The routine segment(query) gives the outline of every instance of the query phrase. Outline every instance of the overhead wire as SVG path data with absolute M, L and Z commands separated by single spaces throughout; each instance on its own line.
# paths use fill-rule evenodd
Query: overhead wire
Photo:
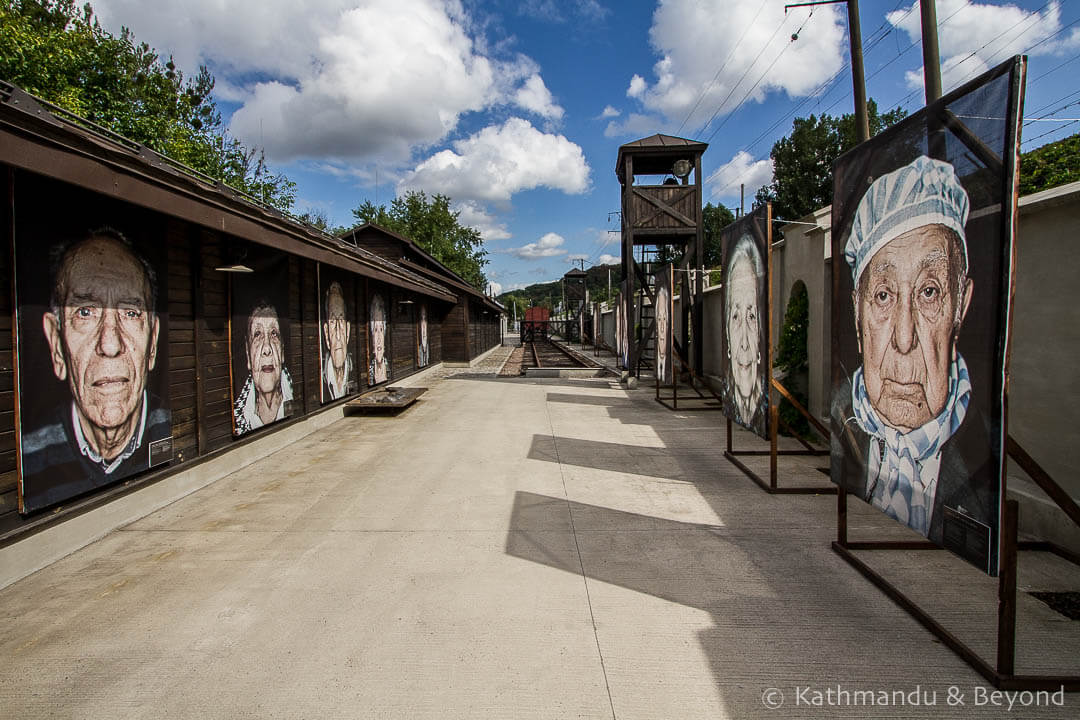
M 755 24 L 760 14 L 768 0 L 763 0 L 751 22 L 746 25 L 738 40 L 732 48 L 714 75 L 712 79 L 699 96 L 697 100 L 680 125 L 676 133 L 677 135 L 686 124 L 714 85 L 740 45 L 751 27 Z
M 735 91 L 742 83 L 746 76 L 755 65 L 777 34 L 787 21 L 789 16 L 785 16 L 769 38 L 763 45 L 758 54 L 736 82 L 709 119 L 696 134 L 700 136 L 708 127 L 720 112 Z
M 742 105 L 785 53 L 797 39 L 798 35 L 802 30 L 805 25 L 813 15 L 813 9 L 792 36 L 792 39 L 783 47 L 778 55 L 758 78 L 753 85 L 744 95 L 736 105 L 724 118 L 708 137 L 706 142 L 712 141 L 712 139 Z

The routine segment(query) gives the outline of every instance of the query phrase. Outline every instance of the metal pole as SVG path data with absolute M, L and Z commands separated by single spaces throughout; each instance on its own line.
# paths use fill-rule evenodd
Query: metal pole
M 847 0 L 851 62 L 855 107 L 856 134 L 858 142 L 864 142 L 870 138 L 868 119 L 864 72 L 860 22 L 858 0 Z
M 920 0 L 924 72 L 924 81 L 926 104 L 930 104 L 941 97 L 941 80 L 937 28 L 935 0 Z
M 744 212 L 744 193 L 745 187 L 744 183 L 740 183 L 740 197 L 739 216 L 741 217 Z

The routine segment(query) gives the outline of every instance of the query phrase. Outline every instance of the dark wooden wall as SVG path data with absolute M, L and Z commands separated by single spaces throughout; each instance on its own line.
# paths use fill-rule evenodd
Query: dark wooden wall
M 172 415 L 173 461 L 146 474 L 152 477 L 167 473 L 206 454 L 232 445 L 239 440 L 232 435 L 232 391 L 230 373 L 230 274 L 214 270 L 231 257 L 233 246 L 244 242 L 166 215 L 157 215 L 169 258 L 164 293 L 168 322 L 168 389 Z M 13 265 L 14 175 L 0 165 L 0 392 L 0 534 L 16 532 L 23 526 L 53 512 L 53 508 L 25 517 L 18 513 L 16 450 L 16 407 L 13 317 Z M 352 341 L 359 391 L 367 390 L 367 296 L 377 286 L 388 300 L 389 322 L 387 349 L 390 354 L 393 381 L 417 372 L 416 323 L 420 302 L 428 302 L 429 344 L 431 363 L 440 362 L 444 344 L 442 315 L 450 305 L 357 276 L 351 285 L 354 302 Z M 289 327 L 285 360 L 291 376 L 298 417 L 322 409 L 318 280 L 316 262 L 293 256 L 289 263 Z M 459 328 L 453 342 L 462 349 L 464 338 Z M 412 300 L 412 304 L 399 304 L 397 300 Z M 64 505 L 82 503 L 82 497 Z M 95 493 L 108 493 L 115 485 Z
M 11 265 L 13 241 L 14 199 L 13 174 L 8 168 L 0 168 L 0 196 L 3 200 L 0 209 L 1 235 L 4 243 L 0 250 L 0 517 L 16 513 L 18 505 L 17 492 L 18 479 L 16 465 L 15 417 L 14 366 L 13 350 Z
M 391 302 L 390 312 L 393 317 L 389 342 L 392 346 L 392 357 L 393 379 L 400 379 L 417 370 L 416 361 L 417 349 L 416 345 L 417 333 L 416 321 L 417 316 L 416 301 L 412 293 L 396 289 L 390 294 Z
M 468 360 L 465 327 L 465 310 L 463 301 L 451 307 L 451 308 L 442 320 L 441 327 L 441 342 L 442 360 L 446 362 L 464 362 Z

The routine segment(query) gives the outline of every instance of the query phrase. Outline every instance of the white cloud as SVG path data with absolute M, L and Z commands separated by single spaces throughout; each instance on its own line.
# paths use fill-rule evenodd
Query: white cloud
M 740 184 L 744 184 L 748 196 L 752 197 L 761 186 L 771 183 L 773 178 L 773 160 L 769 158 L 755 161 L 751 155 L 745 151 L 739 151 L 730 160 L 707 177 L 706 184 L 711 189 L 710 196 L 719 198 L 738 197 Z
M 525 289 L 528 285 L 524 283 L 514 283 L 505 287 L 505 291 L 508 292 Z
M 554 103 L 553 97 L 539 74 L 533 74 L 526 80 L 524 85 L 516 91 L 515 98 L 516 104 L 529 111 L 551 120 L 560 120 L 564 114 L 564 109 Z
M 708 0 L 661 0 L 650 29 L 650 43 L 660 57 L 652 69 L 656 81 L 647 84 L 640 75 L 633 75 L 627 95 L 640 99 L 647 110 L 661 113 L 671 121 L 682 122 L 704 91 L 705 95 L 685 126 L 692 128 L 703 125 L 718 108 L 720 118 L 731 111 L 761 77 L 749 98 L 760 103 L 769 92 L 782 91 L 794 96 L 807 95 L 841 68 L 846 47 L 846 36 L 841 12 L 832 6 L 817 6 L 811 16 L 807 8 L 792 8 L 785 16 L 784 3 L 762 3 L 758 0 L 727 0 L 721 3 Z M 802 25 L 803 30 L 796 42 L 789 36 Z M 718 32 L 718 28 L 738 29 L 730 32 Z M 769 63 L 779 56 L 779 60 L 769 69 Z M 743 27 L 748 29 L 740 42 Z
M 994 5 L 963 0 L 938 0 L 937 13 L 939 20 L 939 53 L 942 58 L 942 88 L 945 93 L 1014 55 L 1030 51 L 1034 55 L 1057 54 L 1080 46 L 1080 29 L 1074 29 L 1036 47 L 1032 47 L 1061 29 L 1061 3 L 1057 0 L 1048 3 L 1043 12 L 1025 10 L 1013 5 Z M 892 25 L 905 31 L 913 41 L 921 40 L 921 22 L 918 7 L 910 7 L 887 13 L 886 18 Z M 924 87 L 922 66 L 905 74 L 908 86 L 913 89 Z
M 594 241 L 601 249 L 619 241 L 621 237 L 621 230 L 600 229 L 600 230 L 590 228 L 590 232 L 594 233 Z
M 503 291 L 503 287 L 499 282 L 490 281 L 489 284 L 489 293 L 496 296 L 501 295 Z
M 620 121 L 610 121 L 604 131 L 605 137 L 611 138 L 632 135 L 636 137 L 651 135 L 657 133 L 663 122 L 659 117 L 652 115 L 645 115 L 637 113 L 632 113 Z
M 621 115 L 621 112 L 617 109 L 610 105 L 606 105 L 598 118 L 603 119 L 617 117 Z
M 579 254 L 570 254 L 565 258 L 566 262 L 571 263 L 577 263 L 581 260 L 589 260 L 590 255 L 586 254 Z
M 602 265 L 617 265 L 621 263 L 621 257 L 605 253 L 600 255 L 597 260 L 597 264 Z
M 556 233 L 550 232 L 542 236 L 536 243 L 530 243 L 518 248 L 509 249 L 507 252 L 523 260 L 538 260 L 544 258 L 553 257 L 568 254 L 567 250 L 561 247 L 565 243 L 565 239 Z
M 453 143 L 453 150 L 443 150 L 423 161 L 398 184 L 399 193 L 411 188 L 422 189 L 430 193 L 443 193 L 460 199 L 505 203 L 517 192 L 542 187 L 563 191 L 568 194 L 582 194 L 588 189 L 590 171 L 581 148 L 563 136 L 539 131 L 527 121 L 519 118 L 510 118 L 502 126 L 490 126 L 467 138 Z
M 512 236 L 505 223 L 500 223 L 480 205 L 472 201 L 458 203 L 454 209 L 459 213 L 458 218 L 461 224 L 478 230 L 485 242 L 489 242 L 507 239 Z
M 96 0 L 95 5 L 106 27 L 118 32 L 121 24 L 139 29 L 137 34 L 165 55 L 171 54 L 190 75 L 200 63 L 210 62 L 227 98 L 243 102 L 230 121 L 230 130 L 249 144 L 264 145 L 271 160 L 284 163 L 300 158 L 378 159 L 396 163 L 407 161 L 416 149 L 443 141 L 456 129 L 462 114 L 515 104 L 552 121 L 563 114 L 544 84 L 535 62 L 522 55 L 505 60 L 486 53 L 485 41 L 471 34 L 473 25 L 460 0 L 313 0 L 301 3 L 278 0 L 190 0 L 180 3 L 148 3 L 143 0 Z

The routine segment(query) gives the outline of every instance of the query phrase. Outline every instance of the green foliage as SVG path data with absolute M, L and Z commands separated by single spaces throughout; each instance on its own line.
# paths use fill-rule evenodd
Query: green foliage
M 1080 180 L 1080 132 L 1058 141 L 1048 144 L 1022 155 L 1020 167 L 1020 194 L 1025 195 Z
M 369 222 L 407 237 L 474 287 L 482 291 L 486 288 L 487 282 L 482 267 L 488 263 L 480 232 L 474 228 L 463 226 L 458 219 L 459 213 L 451 210 L 449 197 L 439 194 L 429 197 L 422 191 L 411 191 L 394 199 L 389 208 L 366 201 L 351 212 L 359 222 Z
M 347 228 L 332 226 L 328 215 L 324 209 L 312 209 L 295 216 L 299 220 L 332 235 L 339 235 L 347 231 Z
M 721 230 L 726 226 L 734 222 L 735 218 L 731 210 L 723 206 L 713 206 L 711 202 L 705 205 L 702 211 L 702 215 L 704 239 L 704 266 L 708 268 L 716 268 L 720 266 L 722 261 Z
M 186 80 L 171 59 L 164 62 L 146 43 L 138 43 L 127 27 L 117 37 L 102 29 L 89 3 L 78 9 L 74 0 L 0 0 L 0 77 L 72 113 L 211 176 L 285 211 L 295 200 L 295 185 L 282 174 L 269 171 L 263 153 L 227 136 L 212 93 L 216 82 L 206 67 L 201 67 L 195 78 Z
M 594 265 L 586 269 L 586 287 L 589 293 L 589 303 L 611 301 L 618 292 L 619 283 L 622 279 L 621 268 L 617 265 Z M 553 310 L 562 300 L 562 292 L 561 279 L 552 282 L 532 284 L 522 289 L 506 292 L 498 296 L 499 302 L 504 303 L 508 297 L 522 297 L 526 307 L 531 306 L 546 307 Z M 609 269 L 611 273 L 612 290 L 610 298 L 607 291 Z
M 775 143 L 770 154 L 774 163 L 774 182 L 758 190 L 755 202 L 773 201 L 773 217 L 793 220 L 831 203 L 833 186 L 832 165 L 836 158 L 857 144 L 854 116 L 850 113 L 837 118 L 824 114 L 820 117 L 796 118 L 791 133 Z M 899 107 L 885 114 L 879 114 L 875 101 L 871 99 L 867 104 L 871 137 L 902 119 L 907 113 Z
M 807 397 L 805 389 L 808 369 L 807 336 L 809 317 L 809 300 L 806 285 L 799 281 L 793 289 L 786 309 L 774 364 L 786 373 L 785 385 L 805 408 L 807 404 Z M 795 432 L 805 437 L 810 433 L 809 421 L 785 398 L 781 403 L 779 410 L 780 416 Z

